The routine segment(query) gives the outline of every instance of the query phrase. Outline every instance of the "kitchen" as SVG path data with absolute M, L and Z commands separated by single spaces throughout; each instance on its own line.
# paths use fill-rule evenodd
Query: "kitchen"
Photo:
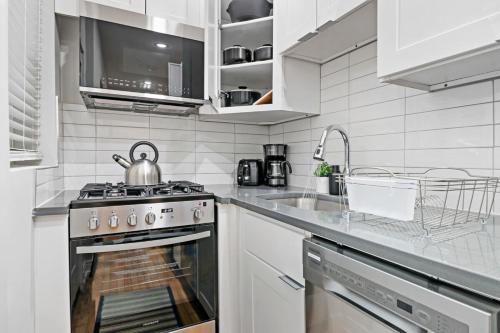
M 500 5 L 494 0 L 474 4 L 464 1 L 415 1 L 167 0 L 2 0 L 1 38 L 5 46 L 0 57 L 2 101 L 8 106 L 2 132 L 0 181 L 8 186 L 2 198 L 0 305 L 0 332 L 499 332 L 500 282 L 496 192 L 500 167 L 497 116 L 500 93 Z

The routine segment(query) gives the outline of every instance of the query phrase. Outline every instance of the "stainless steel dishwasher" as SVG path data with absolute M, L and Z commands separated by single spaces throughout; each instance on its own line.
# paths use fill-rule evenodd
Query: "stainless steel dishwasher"
M 499 333 L 500 303 L 463 291 L 419 274 L 407 270 L 320 238 L 313 237 L 304 241 L 304 274 L 306 281 L 306 316 L 308 333 L 380 333 L 393 332 L 474 333 Z

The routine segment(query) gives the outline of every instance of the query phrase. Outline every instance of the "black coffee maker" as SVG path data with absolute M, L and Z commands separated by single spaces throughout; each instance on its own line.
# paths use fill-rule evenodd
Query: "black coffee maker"
M 286 159 L 287 145 L 283 144 L 268 144 L 263 146 L 264 150 L 264 183 L 270 186 L 276 187 L 283 186 L 287 186 L 287 177 L 288 173 L 292 173 L 292 169 L 290 163 Z

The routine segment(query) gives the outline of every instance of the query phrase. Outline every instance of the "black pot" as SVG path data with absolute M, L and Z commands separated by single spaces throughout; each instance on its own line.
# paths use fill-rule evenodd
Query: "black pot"
M 239 45 L 234 45 L 223 50 L 223 64 L 226 65 L 236 64 L 240 63 L 251 62 L 252 60 L 252 55 L 250 50 L 246 48 Z
M 227 11 L 229 14 L 232 22 L 238 22 L 250 20 L 269 16 L 273 5 L 266 0 L 232 0 L 228 7 Z
M 257 101 L 261 97 L 261 93 L 257 91 L 249 89 L 245 86 L 241 86 L 236 89 L 224 93 L 226 97 L 225 100 L 225 107 L 232 106 L 240 106 L 251 105 Z
M 264 44 L 263 46 L 256 48 L 253 52 L 253 61 L 262 61 L 269 60 L 273 58 L 273 46 L 270 44 Z

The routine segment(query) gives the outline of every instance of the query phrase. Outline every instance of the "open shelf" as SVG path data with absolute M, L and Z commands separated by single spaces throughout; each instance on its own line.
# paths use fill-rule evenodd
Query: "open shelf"
M 273 16 L 269 16 L 262 18 L 241 22 L 225 24 L 221 25 L 221 37 L 222 35 L 221 43 L 222 49 L 235 45 L 241 45 L 252 50 L 265 44 L 273 44 Z
M 276 104 L 265 104 L 263 105 L 255 105 L 219 108 L 217 113 L 211 114 L 200 115 L 202 120 L 210 120 L 212 119 L 222 121 L 220 120 L 234 121 L 244 123 L 260 124 L 262 125 L 273 124 L 285 121 L 303 118 L 309 116 L 308 114 L 281 107 L 278 111 Z
M 221 71 L 221 82 L 223 86 L 246 86 L 252 89 L 271 89 L 272 85 L 273 60 L 265 60 L 267 61 L 262 61 L 230 65 L 225 65 L 220 67 Z

